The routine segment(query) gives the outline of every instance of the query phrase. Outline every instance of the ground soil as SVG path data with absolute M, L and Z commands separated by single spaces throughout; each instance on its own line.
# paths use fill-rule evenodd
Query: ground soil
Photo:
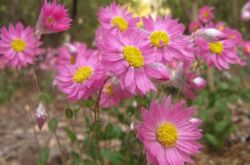
M 32 122 L 28 112 L 34 110 L 38 103 L 38 94 L 32 92 L 16 91 L 9 102 L 0 106 L 0 165 L 35 165 L 39 147 L 48 145 L 51 149 L 50 154 L 50 164 L 52 165 L 61 164 L 58 147 L 54 136 L 52 136 L 46 124 L 40 132 L 36 126 L 35 128 L 39 145 L 35 140 L 33 132 Z M 237 105 L 229 105 L 229 109 L 233 112 L 234 116 L 233 120 L 237 126 L 237 130 L 231 135 L 229 140 L 223 149 L 217 152 L 211 151 L 205 148 L 202 153 L 195 157 L 195 165 L 250 165 L 250 141 L 249 137 L 250 131 L 250 119 L 247 117 L 250 111 L 248 106 L 246 106 L 239 100 Z M 60 119 L 59 129 L 57 132 L 64 150 L 66 154 L 68 149 L 64 147 L 71 144 L 66 137 L 65 133 L 61 128 L 69 122 L 65 118 L 63 108 L 65 104 L 65 98 L 59 95 L 54 101 L 46 107 L 50 112 L 50 114 Z M 74 121 L 74 125 L 77 131 L 81 131 L 82 128 L 81 121 Z M 80 140 L 84 138 L 80 134 L 76 137 Z

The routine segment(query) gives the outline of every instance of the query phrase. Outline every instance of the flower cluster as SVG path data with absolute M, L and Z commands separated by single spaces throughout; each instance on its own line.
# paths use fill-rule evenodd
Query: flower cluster
M 202 60 L 206 62 L 209 66 L 213 66 L 220 70 L 229 69 L 231 64 L 237 64 L 243 66 L 247 63 L 239 56 L 238 52 L 238 48 L 243 44 L 242 39 L 241 33 L 237 30 L 226 26 L 225 22 L 220 21 L 216 23 L 212 20 L 215 16 L 215 9 L 210 6 L 203 6 L 199 11 L 199 21 L 192 22 L 189 26 L 189 29 L 191 33 L 191 41 L 194 45 L 195 53 L 197 58 Z
M 196 49 L 191 37 L 184 34 L 185 26 L 177 20 L 170 17 L 158 17 L 154 19 L 150 16 L 142 18 L 143 27 L 138 27 L 139 18 L 133 16 L 127 9 L 120 6 L 114 2 L 110 5 L 99 10 L 98 14 L 98 18 L 100 25 L 97 30 L 95 41 L 97 49 L 89 49 L 84 43 L 67 43 L 58 49 L 57 72 L 55 83 L 61 91 L 67 95 L 70 101 L 76 101 L 91 98 L 99 91 L 100 95 L 100 106 L 106 108 L 119 105 L 123 99 L 127 99 L 135 95 L 139 95 L 143 96 L 151 92 L 156 92 L 159 85 L 173 87 L 178 89 L 189 98 L 194 99 L 196 90 L 203 89 L 206 85 L 206 81 L 199 75 L 191 71 L 192 64 L 195 62 L 195 57 Z M 190 156 L 198 153 L 201 146 L 196 140 L 200 139 L 201 133 L 199 128 L 200 120 L 192 118 L 194 111 L 192 108 L 183 108 L 184 102 L 174 105 L 170 104 L 172 99 L 168 98 L 160 105 L 152 103 L 150 110 L 143 110 L 142 114 L 143 118 L 143 122 L 137 126 L 137 131 L 138 139 L 144 143 L 147 156 L 148 162 L 161 165 L 166 164 L 182 164 L 185 162 L 192 162 Z
M 120 6 L 113 2 L 108 6 L 99 9 L 98 16 L 99 26 L 96 32 L 95 41 L 96 48 L 89 48 L 85 43 L 77 42 L 65 43 L 57 49 L 53 48 L 41 49 L 41 35 L 66 31 L 70 28 L 72 21 L 66 8 L 55 0 L 51 1 L 44 0 L 35 29 L 28 27 L 19 22 L 15 25 L 11 24 L 7 27 L 1 28 L 0 39 L 0 68 L 7 66 L 19 69 L 33 63 L 39 54 L 47 54 L 41 59 L 45 61 L 38 66 L 43 70 L 52 70 L 56 72 L 54 83 L 67 97 L 69 101 L 74 102 L 93 98 L 98 93 L 97 103 L 102 107 L 107 108 L 119 105 L 122 101 L 134 96 L 144 96 L 151 92 L 156 92 L 160 87 L 167 88 L 175 88 L 189 99 L 194 99 L 198 90 L 205 89 L 206 81 L 196 69 L 202 60 L 209 67 L 214 67 L 220 70 L 229 69 L 232 64 L 245 65 L 245 62 L 238 53 L 238 48 L 242 45 L 244 53 L 250 56 L 250 41 L 243 41 L 240 31 L 226 26 L 225 22 L 213 22 L 216 15 L 214 7 L 205 6 L 200 9 L 198 17 L 200 19 L 190 23 L 189 27 L 190 35 L 184 34 L 186 27 L 177 20 L 169 16 L 155 17 L 149 16 L 141 18 L 136 17 L 126 8 Z M 152 101 L 149 110 L 143 108 L 141 112 L 142 121 L 136 127 L 137 138 L 143 143 L 148 163 L 158 165 L 182 165 L 186 162 L 192 163 L 191 156 L 199 153 L 202 146 L 198 142 L 202 135 L 200 128 L 201 121 L 193 117 L 196 111 L 191 107 L 185 108 L 185 100 L 173 105 L 171 97 L 167 97 L 160 103 Z M 45 108 L 42 103 L 38 107 L 36 118 L 40 130 L 47 118 Z M 243 19 L 247 21 L 250 9 L 249 1 L 242 10 Z
M 41 35 L 49 33 L 61 32 L 69 29 L 71 20 L 68 15 L 68 12 L 62 4 L 58 4 L 55 0 L 51 3 L 46 0 L 44 0 L 41 10 L 39 18 L 36 25 L 35 29 L 31 27 L 25 27 L 20 21 L 15 25 L 10 23 L 8 27 L 2 27 L 0 35 L 0 54 L 2 54 L 1 61 L 1 66 L 4 65 L 10 66 L 10 67 L 19 69 L 33 63 L 36 56 L 37 56 L 43 53 L 40 47 L 42 43 L 39 39 Z

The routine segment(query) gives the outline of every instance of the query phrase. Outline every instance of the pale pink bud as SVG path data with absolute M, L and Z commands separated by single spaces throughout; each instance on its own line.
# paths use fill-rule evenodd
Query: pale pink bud
M 209 42 L 220 41 L 226 39 L 227 39 L 226 33 L 225 35 L 223 32 L 222 32 L 214 28 L 208 28 L 199 30 L 198 31 L 196 34 L 197 37 L 201 37 L 207 41 Z
M 193 84 L 194 84 L 196 88 L 201 89 L 205 88 L 206 86 L 206 80 L 199 76 L 197 78 L 196 76 L 193 80 Z
M 64 44 L 68 49 L 71 55 L 76 55 L 77 53 L 77 48 L 73 45 L 69 43 L 65 43 L 67 44 Z
M 241 19 L 244 21 L 249 21 L 250 19 L 250 1 L 248 1 L 243 7 L 241 11 Z
M 37 108 L 36 109 L 35 115 L 36 123 L 38 126 L 40 130 L 41 130 L 44 124 L 47 120 L 48 116 L 47 114 L 44 106 L 43 103 L 40 102 Z

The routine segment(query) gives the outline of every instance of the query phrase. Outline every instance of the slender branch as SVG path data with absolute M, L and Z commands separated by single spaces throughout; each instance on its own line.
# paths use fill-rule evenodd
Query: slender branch
M 62 162 L 64 165 L 66 165 L 66 159 L 65 159 L 63 150 L 59 139 L 57 134 L 56 133 L 55 131 L 54 134 L 54 135 L 56 139 L 57 144 L 61 154 Z
M 33 117 L 32 116 L 31 110 L 29 107 L 28 111 L 28 115 L 32 123 L 32 128 L 35 140 L 38 150 L 40 150 L 40 146 L 37 135 L 35 128 L 35 123 L 34 125 L 35 122 Z
M 99 152 L 99 148 L 98 139 L 97 132 L 96 128 L 97 128 L 96 126 L 97 122 L 97 118 L 100 119 L 99 114 L 100 110 L 99 112 L 100 106 L 100 102 L 99 104 L 101 96 L 101 95 L 104 87 L 106 83 L 109 79 L 109 78 L 105 80 L 103 85 L 99 91 L 96 102 L 94 109 L 94 116 L 95 130 L 95 134 L 94 134 L 96 141 L 97 147 L 96 152 L 96 156 L 98 157 Z M 97 164 L 98 159 L 96 159 L 96 162 L 95 163 Z
M 60 141 L 56 132 L 53 133 L 56 139 L 57 143 L 59 149 L 61 154 L 61 157 L 63 164 L 67 165 L 66 164 L 66 160 L 65 160 L 63 151 L 61 146 Z M 33 80 L 34 80 L 37 91 L 39 94 L 40 96 L 42 93 L 39 86 L 37 79 L 36 70 L 35 72 L 35 67 L 33 67 L 33 71 L 32 72 L 33 76 Z M 50 115 L 46 108 L 45 109 L 45 110 L 48 116 L 48 120 L 50 120 Z
M 82 161 L 84 160 L 83 156 L 83 152 L 81 147 L 77 139 L 77 146 L 80 153 L 80 157 Z M 73 123 L 72 119 L 69 119 L 70 127 L 71 125 L 72 130 L 77 137 L 77 133 L 73 124 Z

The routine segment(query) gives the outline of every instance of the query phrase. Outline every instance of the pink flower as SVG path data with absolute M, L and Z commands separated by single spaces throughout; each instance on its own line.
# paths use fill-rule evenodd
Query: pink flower
M 216 28 L 221 31 L 223 31 L 226 27 L 225 23 L 221 21 L 219 23 L 218 21 L 215 25 L 215 29 Z
M 96 89 L 100 88 L 103 85 L 104 81 L 104 76 L 102 65 L 100 65 L 100 57 L 94 54 L 90 58 L 82 60 L 78 60 L 75 65 L 66 65 L 65 63 L 64 67 L 59 68 L 56 77 L 56 83 L 61 91 L 66 94 L 67 94 L 69 100 L 71 101 L 75 101 L 83 99 L 87 99 L 94 93 Z
M 47 34 L 51 33 L 62 32 L 67 30 L 70 28 L 70 24 L 72 21 L 72 20 L 69 16 L 67 9 L 64 6 L 64 5 L 57 3 L 56 0 L 53 0 L 53 2 L 48 2 L 48 0 L 44 0 L 39 17 L 38 21 L 36 25 L 36 29 L 39 36 L 43 34 Z
M 237 61 L 238 63 L 240 59 L 237 55 L 237 47 L 235 47 L 235 43 L 231 40 L 225 40 L 213 42 L 208 42 L 205 40 L 201 38 L 197 38 L 196 41 L 197 46 L 198 44 L 198 52 L 201 58 L 208 62 L 209 66 L 213 65 L 220 70 L 225 69 L 229 69 L 229 64 L 237 64 Z
M 200 8 L 199 13 L 199 19 L 202 23 L 206 23 L 205 24 L 210 22 L 214 17 L 214 7 L 208 6 L 202 6 L 204 7 Z
M 41 45 L 41 42 L 36 39 L 34 35 L 34 30 L 30 27 L 24 28 L 23 24 L 19 22 L 19 23 L 16 24 L 16 27 L 13 26 L 13 24 L 10 24 L 8 28 L 4 27 L 1 30 L 0 50 L 0 54 L 3 54 L 3 58 L 6 63 L 12 67 L 17 68 L 19 68 L 27 66 L 28 64 L 32 64 L 34 59 L 41 51 L 42 50 L 38 47 Z
M 146 153 L 148 164 L 161 165 L 184 165 L 185 162 L 190 163 L 194 163 L 190 157 L 200 152 L 202 145 L 197 142 L 202 136 L 201 129 L 199 129 L 201 122 L 200 120 L 192 117 L 194 115 L 194 111 L 192 107 L 184 108 L 185 102 L 186 101 L 182 101 L 176 104 L 171 104 L 171 97 L 167 97 L 160 103 L 153 101 L 150 106 L 149 110 L 145 109 L 142 109 L 142 119 L 143 121 L 136 126 L 136 131 L 137 137 L 144 145 Z
M 139 20 L 138 18 L 134 18 L 130 12 L 129 13 L 127 8 L 122 8 L 114 2 L 108 6 L 104 8 L 100 8 L 100 9 L 98 13 L 98 18 L 99 22 L 101 25 L 101 27 L 107 30 L 114 32 L 119 31 L 124 32 L 128 30 L 128 29 L 135 28 Z
M 64 65 L 74 65 L 79 59 L 80 58 L 86 58 L 92 55 L 92 53 L 87 50 L 87 45 L 84 43 L 77 42 L 73 43 L 67 43 L 63 45 L 63 46 L 58 49 L 58 61 L 57 63 L 60 68 L 60 66 L 64 67 Z
M 250 56 L 250 41 L 246 41 L 242 43 L 244 53 L 249 56 Z
M 201 26 L 199 21 L 194 21 L 190 23 L 189 26 L 189 32 L 192 33 L 198 30 Z
M 238 30 L 230 28 L 224 28 L 224 30 L 222 32 L 226 34 L 228 39 L 232 40 L 235 44 L 235 45 L 239 45 L 242 41 L 242 37 L 240 32 Z
M 49 70 L 51 71 L 54 70 L 52 71 L 56 70 L 56 66 L 58 59 L 57 54 L 56 56 L 57 52 L 56 49 L 51 48 L 47 48 L 46 53 L 42 62 L 41 64 L 40 62 L 40 69 L 42 70 L 49 71 Z
M 184 36 L 183 32 L 184 32 L 185 28 L 182 24 L 178 23 L 178 21 L 170 18 L 170 17 L 163 18 L 159 17 L 155 20 L 151 17 L 147 18 L 143 18 L 143 21 L 145 30 L 143 30 L 145 35 L 146 41 L 146 42 L 151 49 L 155 52 L 155 54 L 157 61 L 161 61 L 165 63 L 168 63 L 175 59 L 183 61 L 186 60 L 192 60 L 194 57 L 192 50 L 189 44 L 188 37 Z
M 116 78 L 113 77 L 113 78 L 109 80 L 106 82 L 102 91 L 100 102 L 100 105 L 105 108 L 107 108 L 119 105 L 122 100 L 132 95 L 128 92 L 121 89 L 119 82 Z
M 141 94 L 145 94 L 151 90 L 155 90 L 154 86 L 150 79 L 150 78 L 161 79 L 169 79 L 169 75 L 166 68 L 163 64 L 155 62 L 155 57 L 153 53 L 153 50 L 148 47 L 141 32 L 137 30 L 131 30 L 133 31 L 128 31 L 124 33 L 119 33 L 116 35 L 107 37 L 102 45 L 101 51 L 103 52 L 103 60 L 106 67 L 109 71 L 120 79 L 121 88 L 124 90 L 126 89 L 134 94 L 137 93 Z
M 249 21 L 250 19 L 250 1 L 248 0 L 248 1 L 243 7 L 241 10 L 241 19 L 244 21 Z

